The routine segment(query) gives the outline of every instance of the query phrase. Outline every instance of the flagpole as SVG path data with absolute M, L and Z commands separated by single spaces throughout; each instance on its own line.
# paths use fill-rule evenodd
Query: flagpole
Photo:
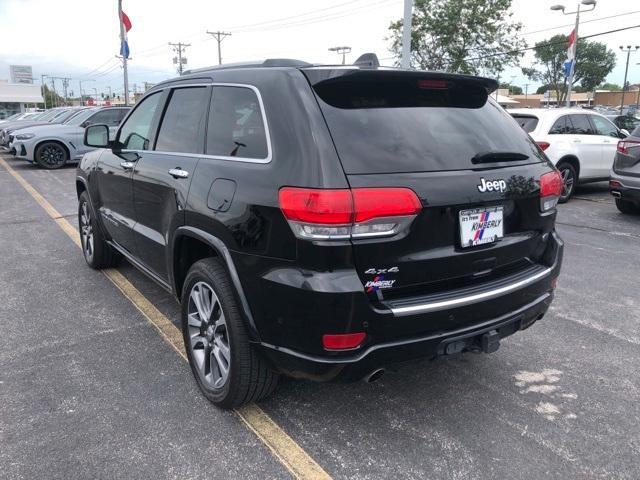
M 566 103 L 567 108 L 571 107 L 571 101 L 572 85 L 574 78 L 577 60 L 576 55 L 577 57 L 578 32 L 580 11 L 580 4 L 578 4 L 576 15 L 576 20 L 574 32 L 573 58 L 573 64 L 570 70 L 570 74 L 568 80 L 567 92 Z
M 124 88 L 124 96 L 125 106 L 128 106 L 129 102 L 128 80 L 127 57 L 122 51 L 121 53 L 123 64 Z M 125 39 L 124 32 L 124 25 L 122 19 L 122 0 L 118 0 L 118 18 L 120 29 L 120 33 L 121 49 Z

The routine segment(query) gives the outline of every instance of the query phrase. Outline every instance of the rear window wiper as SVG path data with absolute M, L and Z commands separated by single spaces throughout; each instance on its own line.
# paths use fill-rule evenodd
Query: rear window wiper
M 499 151 L 490 151 L 479 153 L 472 157 L 471 162 L 475 164 L 482 163 L 500 162 L 509 161 L 519 161 L 528 159 L 530 157 L 528 155 L 517 152 Z

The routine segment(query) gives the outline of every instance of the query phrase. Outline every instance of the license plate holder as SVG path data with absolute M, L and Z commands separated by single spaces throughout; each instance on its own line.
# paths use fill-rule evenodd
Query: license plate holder
M 467 248 L 475 246 L 493 243 L 504 237 L 504 225 L 503 218 L 504 210 L 502 206 L 494 206 L 463 210 L 459 211 L 460 240 L 462 248 Z

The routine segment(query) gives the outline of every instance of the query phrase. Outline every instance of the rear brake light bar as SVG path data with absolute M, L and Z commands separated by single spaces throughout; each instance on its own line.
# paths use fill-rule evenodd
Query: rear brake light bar
M 299 238 L 314 240 L 341 240 L 353 238 L 385 237 L 395 235 L 408 227 L 420 211 L 422 206 L 417 196 L 411 189 L 395 187 L 340 189 L 316 189 L 292 187 L 283 187 L 279 193 L 279 204 L 295 235 Z
M 540 186 L 540 208 L 542 212 L 550 211 L 555 208 L 562 193 L 563 187 L 563 181 L 561 176 L 557 169 L 542 175 L 539 180 Z
M 635 146 L 640 146 L 640 141 L 634 140 L 626 140 L 626 139 L 618 142 L 617 147 L 617 152 L 628 155 L 629 154 L 629 150 L 628 149 Z

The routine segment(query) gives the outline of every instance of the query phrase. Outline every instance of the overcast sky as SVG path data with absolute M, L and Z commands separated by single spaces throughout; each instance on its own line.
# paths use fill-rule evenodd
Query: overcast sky
M 180 41 L 192 44 L 186 51 L 189 69 L 217 64 L 217 44 L 205 30 L 221 30 L 233 32 L 222 44 L 223 62 L 229 62 L 278 57 L 298 58 L 314 62 L 335 62 L 340 60 L 337 55 L 327 51 L 329 46 L 350 45 L 354 52 L 347 57 L 352 61 L 361 53 L 375 51 L 384 64 L 392 64 L 387 40 L 389 22 L 402 17 L 403 0 L 269 0 L 224 1 L 220 0 L 123 0 L 123 7 L 134 25 L 129 35 L 131 54 L 129 83 L 155 82 L 174 76 L 173 53 L 167 43 Z M 94 80 L 83 84 L 84 91 L 106 92 L 109 85 L 115 93 L 123 91 L 121 70 L 115 57 L 119 49 L 117 10 L 117 0 L 0 0 L 0 79 L 9 77 L 9 64 L 33 65 L 34 78 L 43 74 L 73 78 L 70 88 L 77 93 L 78 79 Z M 530 45 L 557 33 L 569 34 L 574 17 L 550 11 L 548 7 L 563 0 L 513 0 L 514 18 L 523 23 L 524 37 Z M 599 0 L 596 9 L 582 16 L 580 36 L 640 24 L 640 0 Z M 622 84 L 625 57 L 619 50 L 619 45 L 640 44 L 640 28 L 598 37 L 618 54 L 618 65 L 607 80 Z M 628 80 L 640 83 L 640 53 L 631 58 Z M 502 79 L 508 81 L 514 76 L 514 85 L 530 83 L 517 68 L 502 73 Z M 522 59 L 526 67 L 531 61 L 531 54 Z M 577 0 L 565 4 L 572 10 Z M 603 19 L 628 12 L 636 12 L 614 18 Z M 558 29 L 533 33 L 554 27 Z

